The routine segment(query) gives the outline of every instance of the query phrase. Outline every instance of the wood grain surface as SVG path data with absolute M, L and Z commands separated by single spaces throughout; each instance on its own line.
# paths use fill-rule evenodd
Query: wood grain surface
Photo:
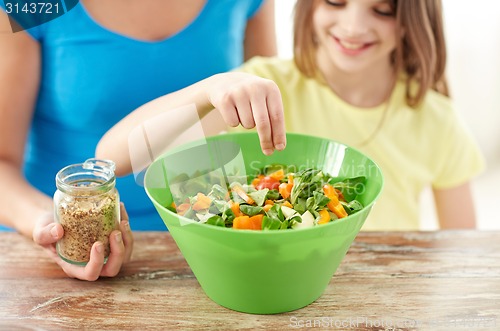
M 367 330 L 500 330 L 500 232 L 460 231 L 440 231 L 436 232 L 363 232 L 359 234 L 325 292 L 317 301 L 302 309 L 287 313 L 274 315 L 254 315 L 235 312 L 220 306 L 209 299 L 204 293 L 168 232 L 135 232 L 135 248 L 132 261 L 124 266 L 116 278 L 102 278 L 95 282 L 89 282 L 70 279 L 47 257 L 44 251 L 29 240 L 15 233 L 0 233 L 0 330 L 169 330 L 180 329 L 225 330 L 230 329 L 249 330 L 262 329 L 275 330 L 298 329 Z

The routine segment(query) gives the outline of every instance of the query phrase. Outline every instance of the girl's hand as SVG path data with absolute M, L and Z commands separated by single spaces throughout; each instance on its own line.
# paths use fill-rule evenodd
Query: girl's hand
M 261 78 L 250 74 L 233 72 L 215 75 L 214 83 L 208 90 L 208 99 L 215 108 L 218 109 L 227 125 L 235 127 L 240 124 L 245 128 L 250 129 L 256 127 L 260 140 L 262 151 L 267 155 L 272 154 L 274 150 L 283 150 L 286 145 L 286 140 L 283 107 L 281 96 L 278 86 L 271 80 Z
M 121 219 L 120 224 L 120 230 L 116 230 L 111 233 L 110 238 L 111 251 L 106 264 L 104 264 L 104 248 L 102 243 L 98 242 L 94 243 L 91 250 L 90 261 L 84 267 L 71 264 L 66 262 L 60 258 L 56 251 L 55 244 L 58 240 L 62 238 L 64 231 L 61 225 L 54 222 L 53 213 L 47 213 L 37 221 L 33 233 L 33 240 L 38 244 L 45 248 L 54 261 L 60 266 L 69 277 L 91 281 L 97 280 L 100 276 L 111 277 L 116 276 L 120 270 L 122 264 L 129 261 L 133 247 L 133 236 L 129 224 L 128 215 L 122 202 L 120 208 Z

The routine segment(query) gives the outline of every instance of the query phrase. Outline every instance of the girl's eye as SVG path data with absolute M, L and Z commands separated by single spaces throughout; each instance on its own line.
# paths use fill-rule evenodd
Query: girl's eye
M 388 17 L 392 17 L 395 16 L 395 10 L 394 6 L 389 3 L 385 3 L 387 4 L 383 4 L 380 6 L 376 6 L 374 9 L 375 14 L 382 16 Z
M 392 10 L 384 10 L 374 9 L 374 12 L 378 15 L 386 17 L 391 17 L 395 16 L 395 12 Z
M 345 2 L 341 1 L 329 0 L 325 0 L 326 4 L 336 7 L 340 7 L 345 5 Z

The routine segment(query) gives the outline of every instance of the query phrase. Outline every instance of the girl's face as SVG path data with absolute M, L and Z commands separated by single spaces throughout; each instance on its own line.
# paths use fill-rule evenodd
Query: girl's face
M 390 55 L 395 48 L 397 43 L 395 12 L 390 0 L 319 0 L 313 15 L 313 22 L 315 35 L 318 47 L 317 54 L 320 67 L 332 66 L 341 71 L 348 73 L 363 73 L 374 68 L 385 69 L 390 67 Z

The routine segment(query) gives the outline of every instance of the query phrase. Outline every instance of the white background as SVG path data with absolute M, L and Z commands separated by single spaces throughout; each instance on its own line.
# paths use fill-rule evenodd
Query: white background
M 457 110 L 468 124 L 486 158 L 488 169 L 473 182 L 478 220 L 478 228 L 483 229 L 500 229 L 500 38 L 500 1 L 492 0 L 443 0 L 445 28 L 448 50 L 448 63 L 447 72 L 452 97 Z M 292 13 L 295 0 L 276 0 L 276 25 L 279 57 L 292 58 L 292 44 L 293 22 Z M 422 229 L 429 230 L 437 228 L 430 190 L 422 194 Z

